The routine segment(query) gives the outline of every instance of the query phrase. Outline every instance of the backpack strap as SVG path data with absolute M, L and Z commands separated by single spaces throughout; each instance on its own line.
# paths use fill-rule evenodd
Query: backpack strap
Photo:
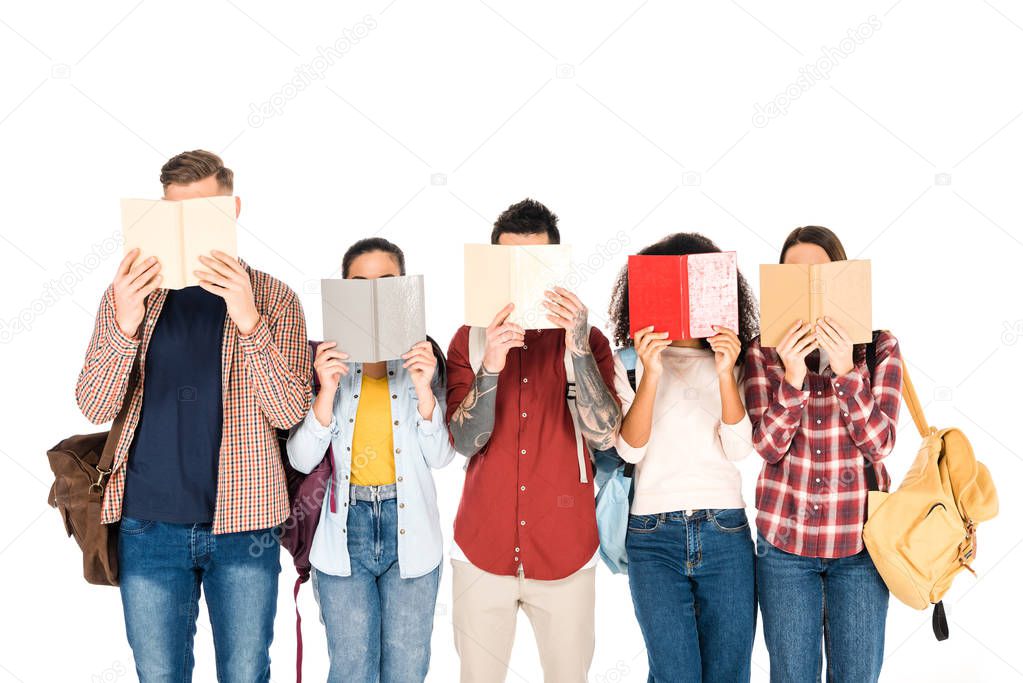
M 638 356 L 633 346 L 627 346 L 619 350 L 618 355 L 626 371 L 628 381 L 634 392 L 637 388 L 636 373 L 636 368 Z
M 937 640 L 942 641 L 947 640 L 949 636 L 949 632 L 946 614 L 942 600 L 933 605 L 932 620 L 932 630 Z
M 634 346 L 626 346 L 618 351 L 618 356 L 626 371 L 628 383 L 635 393 L 637 387 L 636 368 L 638 357 Z M 634 474 L 635 464 L 622 461 L 623 476 L 627 478 L 632 478 Z
M 478 373 L 482 365 L 485 352 L 486 338 L 486 328 L 482 327 L 470 327 L 468 338 L 468 352 L 470 365 L 474 374 Z

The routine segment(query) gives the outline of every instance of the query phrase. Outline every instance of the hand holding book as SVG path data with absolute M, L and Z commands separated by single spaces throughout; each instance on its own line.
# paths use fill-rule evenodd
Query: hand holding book
M 161 266 L 158 260 L 152 256 L 145 259 L 138 259 L 140 251 L 137 247 L 128 251 L 119 265 L 112 285 L 114 298 L 115 320 L 122 333 L 129 338 L 134 338 L 145 314 L 145 298 L 162 283 Z
M 198 261 L 209 270 L 196 270 L 192 273 L 199 279 L 198 283 L 201 288 L 224 299 L 226 303 L 228 314 L 237 327 L 240 335 L 250 335 L 255 329 L 261 317 L 256 307 L 249 274 L 238 260 L 225 252 L 213 250 L 210 256 L 198 255 Z

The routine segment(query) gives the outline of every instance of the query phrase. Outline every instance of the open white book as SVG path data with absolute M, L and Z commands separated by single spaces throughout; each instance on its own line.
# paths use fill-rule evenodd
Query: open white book
M 209 256 L 211 251 L 218 250 L 237 258 L 237 232 L 235 216 L 235 198 L 229 195 L 176 201 L 166 200 L 121 199 L 122 225 L 125 254 L 136 247 L 140 249 L 139 260 L 154 256 L 161 262 L 162 288 L 176 289 L 199 284 L 199 278 L 194 275 L 195 270 L 208 270 L 198 259 L 199 255 Z
M 489 326 L 498 312 L 509 303 L 516 305 L 508 321 L 520 325 L 526 329 L 551 329 L 557 327 L 547 320 L 547 310 L 542 304 L 545 298 L 544 291 L 566 284 L 571 270 L 571 248 L 567 245 L 501 245 L 465 244 L 464 251 L 465 324 L 480 327 Z

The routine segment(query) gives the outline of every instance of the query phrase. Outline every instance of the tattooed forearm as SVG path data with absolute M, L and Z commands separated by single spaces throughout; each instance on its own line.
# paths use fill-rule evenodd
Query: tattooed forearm
M 452 435 L 455 449 L 467 457 L 474 455 L 485 446 L 492 433 L 495 419 L 496 394 L 498 374 L 489 372 L 481 366 L 469 391 L 453 413 L 449 425 L 449 430 Z
M 576 385 L 576 404 L 583 435 L 594 450 L 604 450 L 613 446 L 622 421 L 622 414 L 619 405 L 605 383 L 592 353 L 588 351 L 584 354 L 573 353 L 572 360 L 574 368 Z

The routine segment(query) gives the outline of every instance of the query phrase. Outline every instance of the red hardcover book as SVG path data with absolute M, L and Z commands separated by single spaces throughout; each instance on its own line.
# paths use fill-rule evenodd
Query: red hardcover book
M 726 327 L 738 331 L 738 297 L 736 257 L 734 251 L 677 256 L 632 255 L 628 257 L 630 335 L 652 324 L 657 332 L 668 332 L 671 340 L 705 338 L 715 334 L 712 326 Z

